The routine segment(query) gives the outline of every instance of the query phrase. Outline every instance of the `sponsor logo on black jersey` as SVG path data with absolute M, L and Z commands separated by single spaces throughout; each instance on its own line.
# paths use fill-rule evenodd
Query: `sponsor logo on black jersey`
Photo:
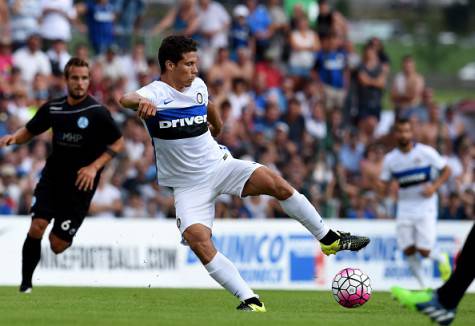
M 88 127 L 89 123 L 89 121 L 87 117 L 82 116 L 78 118 L 77 124 L 79 128 L 84 129 Z

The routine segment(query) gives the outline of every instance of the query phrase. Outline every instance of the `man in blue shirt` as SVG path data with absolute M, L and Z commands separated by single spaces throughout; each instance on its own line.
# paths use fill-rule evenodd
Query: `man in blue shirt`
M 322 50 L 317 53 L 316 61 L 314 69 L 316 70 L 318 78 L 323 85 L 325 100 L 325 107 L 327 111 L 338 110 L 342 109 L 346 95 L 346 87 L 348 78 L 347 61 L 347 57 L 346 53 L 338 48 L 339 44 L 339 40 L 336 34 L 331 33 L 322 38 Z

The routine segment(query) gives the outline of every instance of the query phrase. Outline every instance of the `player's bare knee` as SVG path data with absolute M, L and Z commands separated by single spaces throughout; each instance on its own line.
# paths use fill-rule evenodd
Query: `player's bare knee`
M 33 219 L 29 229 L 28 234 L 33 238 L 37 239 L 41 239 L 48 225 L 48 221 L 41 219 Z
M 278 177 L 277 182 L 276 180 L 274 188 L 275 195 L 273 196 L 279 200 L 285 200 L 292 196 L 292 195 L 294 191 L 292 187 L 284 180 L 282 178 Z

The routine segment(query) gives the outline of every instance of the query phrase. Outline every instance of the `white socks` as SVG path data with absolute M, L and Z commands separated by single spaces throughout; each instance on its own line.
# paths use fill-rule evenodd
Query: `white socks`
M 425 289 L 422 273 L 422 263 L 417 254 L 412 254 L 414 255 L 406 256 L 410 268 L 413 274 L 416 278 L 418 281 L 421 287 L 421 289 Z
M 287 199 L 283 201 L 279 201 L 284 211 L 291 217 L 297 220 L 315 236 L 317 240 L 321 240 L 329 231 L 329 229 L 324 223 L 321 217 L 315 208 L 308 200 L 306 197 L 295 190 L 292 196 Z
M 205 266 L 210 276 L 233 295 L 239 298 L 240 301 L 243 301 L 252 297 L 258 297 L 244 280 L 239 273 L 237 269 L 231 261 L 219 252 L 217 252 L 213 259 L 207 264 Z

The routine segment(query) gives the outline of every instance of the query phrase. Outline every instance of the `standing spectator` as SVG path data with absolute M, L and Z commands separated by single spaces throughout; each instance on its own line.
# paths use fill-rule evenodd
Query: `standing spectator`
M 0 20 L 2 23 L 0 26 L 0 38 L 2 37 L 9 36 L 10 32 L 10 17 L 8 7 L 7 0 L 0 0 Z
M 386 84 L 387 78 L 386 70 L 381 62 L 380 62 L 375 48 L 370 45 L 366 45 L 363 51 L 363 61 L 358 70 L 357 89 L 358 116 L 359 128 L 370 138 L 372 137 L 377 124 L 380 118 L 382 107 L 382 103 L 383 91 Z
M 338 49 L 339 40 L 336 34 L 333 33 L 325 36 L 321 39 L 322 43 L 322 50 L 318 52 L 315 65 L 315 69 L 318 73 L 318 77 L 324 88 L 325 108 L 327 111 L 338 110 L 342 110 L 346 94 L 345 88 L 348 78 L 348 72 L 346 68 L 346 53 Z
M 249 11 L 247 7 L 239 3 L 233 10 L 233 19 L 230 30 L 230 40 L 231 58 L 237 58 L 237 51 L 242 48 L 248 48 L 252 45 L 251 42 L 251 32 L 249 26 L 247 22 L 247 18 L 249 14 Z
M 242 78 L 245 79 L 250 85 L 252 82 L 254 77 L 255 67 L 254 62 L 251 56 L 251 50 L 248 48 L 240 48 L 237 52 L 237 63 L 240 69 L 240 73 Z
M 255 58 L 257 62 L 263 60 L 270 45 L 270 40 L 272 35 L 271 24 L 272 26 L 272 21 L 269 13 L 265 6 L 261 5 L 258 5 L 258 0 L 247 0 L 246 3 L 249 10 L 248 23 L 252 34 L 256 41 L 255 46 Z
M 115 5 L 115 11 L 117 16 L 115 22 L 115 27 L 114 32 L 117 44 L 123 52 L 128 51 L 130 48 L 133 34 L 137 32 L 141 24 L 143 14 L 145 10 L 145 5 L 144 0 L 114 0 L 113 2 Z
M 170 9 L 165 16 L 152 30 L 152 35 L 159 34 L 171 27 L 174 34 L 188 36 L 194 39 L 200 39 L 196 33 L 198 29 L 200 22 L 195 4 L 196 0 L 181 0 L 178 5 Z
M 78 7 L 78 14 L 86 14 L 86 18 L 88 29 L 89 40 L 96 54 L 103 54 L 114 42 L 114 22 L 116 17 L 114 6 L 107 0 L 88 0 L 85 5 Z
M 71 22 L 76 19 L 76 10 L 73 4 L 73 0 L 41 0 L 41 8 L 42 12 L 41 19 L 40 33 L 45 43 L 45 48 L 48 48 L 54 40 L 60 39 L 67 42 L 71 39 Z
M 332 10 L 327 0 L 318 0 L 319 10 L 319 14 L 317 20 L 317 31 L 320 37 L 322 38 L 327 35 L 333 34 L 334 33 L 341 37 L 344 40 L 346 40 L 348 35 L 348 28 L 347 23 L 345 19 L 342 14 L 337 11 Z
M 200 47 L 203 52 L 201 56 L 203 70 L 207 71 L 213 64 L 215 56 L 217 50 L 228 46 L 228 33 L 231 21 L 230 16 L 222 5 L 216 1 L 208 0 L 198 0 L 198 7 L 199 27 L 198 31 L 201 37 Z
M 308 19 L 302 16 L 297 22 L 297 29 L 292 31 L 290 35 L 290 42 L 291 48 L 289 64 L 290 68 L 290 74 L 299 77 L 309 77 L 311 69 L 313 68 L 315 61 L 315 54 L 320 48 L 320 44 L 316 33 L 309 28 Z
M 406 55 L 402 61 L 402 71 L 398 73 L 394 78 L 391 94 L 391 99 L 395 108 L 397 116 L 408 117 L 418 109 L 421 103 L 425 82 L 423 76 L 418 73 L 416 69 L 416 65 L 412 56 Z
M 381 40 L 377 37 L 373 37 L 369 40 L 368 44 L 372 45 L 376 51 L 380 62 L 384 67 L 386 69 L 389 71 L 391 62 L 389 57 L 384 48 L 384 46 Z
M 287 61 L 288 57 L 285 50 L 287 43 L 289 28 L 289 23 L 288 18 L 283 8 L 280 0 L 268 0 L 268 4 L 267 7 L 272 24 L 272 35 L 270 41 L 269 51 L 271 56 L 280 61 Z
M 23 81 L 30 85 L 34 77 L 37 73 L 41 73 L 48 76 L 51 74 L 51 65 L 47 55 L 41 50 L 41 37 L 37 34 L 33 34 L 28 37 L 26 47 L 23 47 L 15 51 L 13 55 L 13 61 L 14 65 L 20 68 L 21 73 L 21 77 Z
M 13 52 L 19 48 L 24 46 L 29 35 L 35 32 L 38 32 L 39 25 L 38 21 L 42 14 L 41 5 L 41 1 L 35 0 L 15 0 L 9 1 L 10 7 L 10 17 L 12 45 Z

